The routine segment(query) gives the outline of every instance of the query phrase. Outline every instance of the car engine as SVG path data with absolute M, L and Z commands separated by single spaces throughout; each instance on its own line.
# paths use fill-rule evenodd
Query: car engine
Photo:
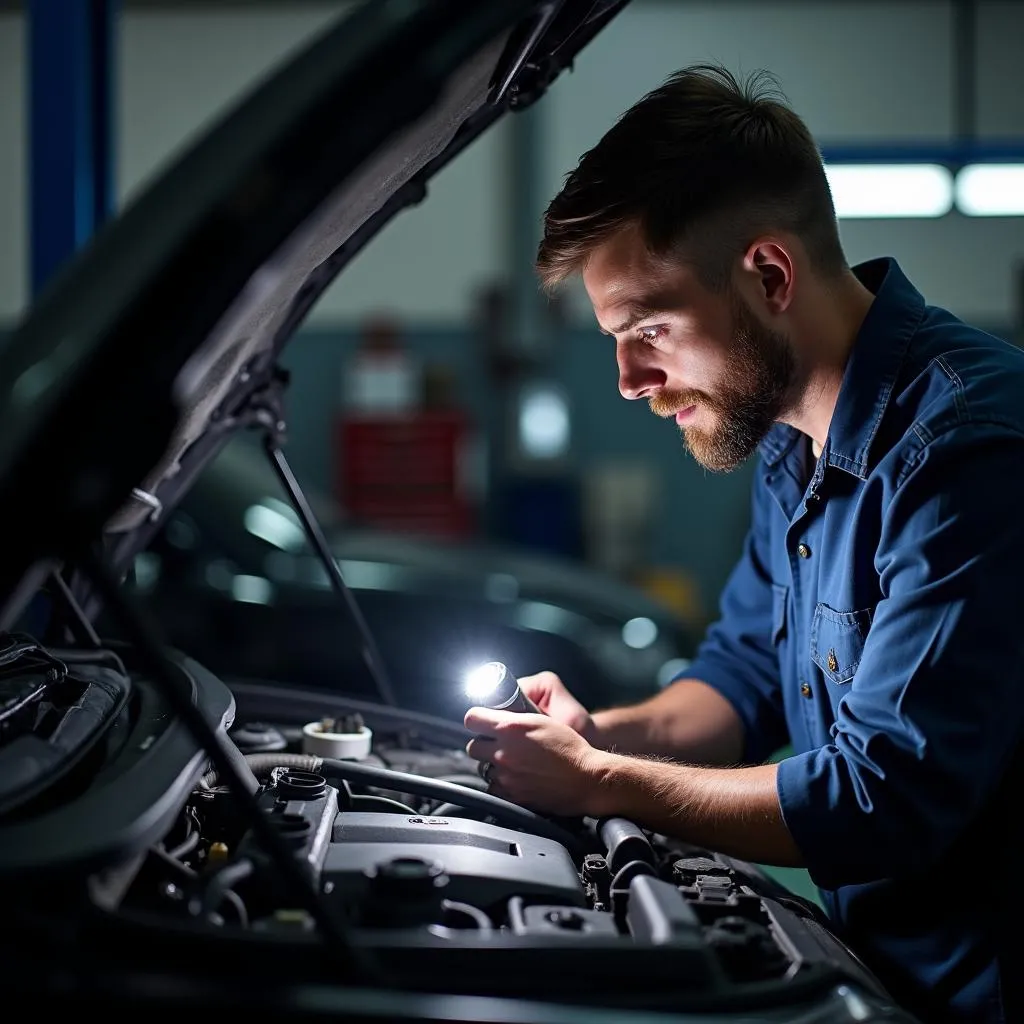
M 131 682 L 130 693 L 102 736 L 57 785 L 0 816 L 0 887 L 19 946 L 40 954 L 18 967 L 53 985 L 45 965 L 95 957 L 123 972 L 167 963 L 188 964 L 191 977 L 251 979 L 254 968 L 293 983 L 364 979 L 370 970 L 404 988 L 471 995 L 518 995 L 604 1006 L 722 1012 L 828 998 L 836 1019 L 859 1019 L 850 1007 L 833 1003 L 880 991 L 872 978 L 829 930 L 817 911 L 749 865 L 657 835 L 623 819 L 552 820 L 486 793 L 459 726 L 413 713 L 265 684 L 224 683 L 184 656 L 174 656 L 175 670 L 250 781 L 253 805 L 279 836 L 337 932 L 328 936 L 253 831 L 252 819 L 125 649 L 113 658 Z M 304 727 L 316 719 L 348 720 L 348 730 L 373 727 L 369 752 L 348 760 L 303 751 Z M 21 955 L 5 940 L 5 958 Z

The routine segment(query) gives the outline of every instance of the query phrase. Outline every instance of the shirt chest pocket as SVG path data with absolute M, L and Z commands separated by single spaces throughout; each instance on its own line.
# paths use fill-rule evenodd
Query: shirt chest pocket
M 836 611 L 824 603 L 820 603 L 815 607 L 810 636 L 810 657 L 829 681 L 842 685 L 851 681 L 860 663 L 874 612 L 873 608 L 847 612 Z

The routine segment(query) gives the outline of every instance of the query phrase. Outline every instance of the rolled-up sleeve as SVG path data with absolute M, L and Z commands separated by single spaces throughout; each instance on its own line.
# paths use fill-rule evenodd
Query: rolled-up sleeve
M 858 668 L 838 706 L 829 745 L 783 760 L 778 768 L 777 787 L 783 816 L 815 882 L 827 889 L 923 870 L 938 860 L 992 795 L 1020 741 L 1024 722 L 1024 661 L 1021 657 L 1021 574 L 1024 557 L 1024 438 L 998 427 L 972 424 L 960 426 L 920 446 L 885 499 L 881 539 L 874 559 L 883 597 L 875 610 Z
M 745 540 L 742 555 L 730 575 L 721 597 L 719 619 L 710 628 L 693 661 L 683 675 L 703 681 L 721 693 L 734 707 L 744 726 L 744 762 L 761 763 L 783 745 L 787 738 L 782 698 L 778 656 L 773 640 L 773 590 L 771 578 L 767 570 L 768 502 L 773 501 L 759 478 L 753 489 L 751 525 Z

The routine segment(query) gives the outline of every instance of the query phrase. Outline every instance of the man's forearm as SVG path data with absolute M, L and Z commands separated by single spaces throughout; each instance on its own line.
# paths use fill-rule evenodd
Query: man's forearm
M 698 768 L 606 753 L 598 756 L 593 803 L 587 812 L 596 817 L 623 816 L 654 831 L 746 860 L 783 866 L 802 867 L 802 858 L 783 819 L 776 788 L 777 765 L 771 764 L 746 768 Z
M 743 725 L 732 705 L 713 688 L 698 680 L 682 679 L 648 700 L 636 705 L 597 712 L 593 716 L 595 734 L 587 737 L 595 746 L 621 753 L 666 756 L 690 762 L 713 765 L 730 765 L 740 762 L 743 749 Z

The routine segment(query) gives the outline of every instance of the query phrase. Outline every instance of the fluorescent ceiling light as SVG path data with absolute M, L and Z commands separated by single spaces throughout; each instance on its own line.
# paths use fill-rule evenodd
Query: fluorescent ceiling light
M 1015 216 L 1024 215 L 1024 164 L 977 164 L 964 167 L 956 177 L 956 204 L 962 213 L 973 216 Z
M 953 203 L 953 179 L 949 170 L 938 164 L 834 164 L 824 166 L 838 218 L 914 218 L 941 217 L 951 210 Z

